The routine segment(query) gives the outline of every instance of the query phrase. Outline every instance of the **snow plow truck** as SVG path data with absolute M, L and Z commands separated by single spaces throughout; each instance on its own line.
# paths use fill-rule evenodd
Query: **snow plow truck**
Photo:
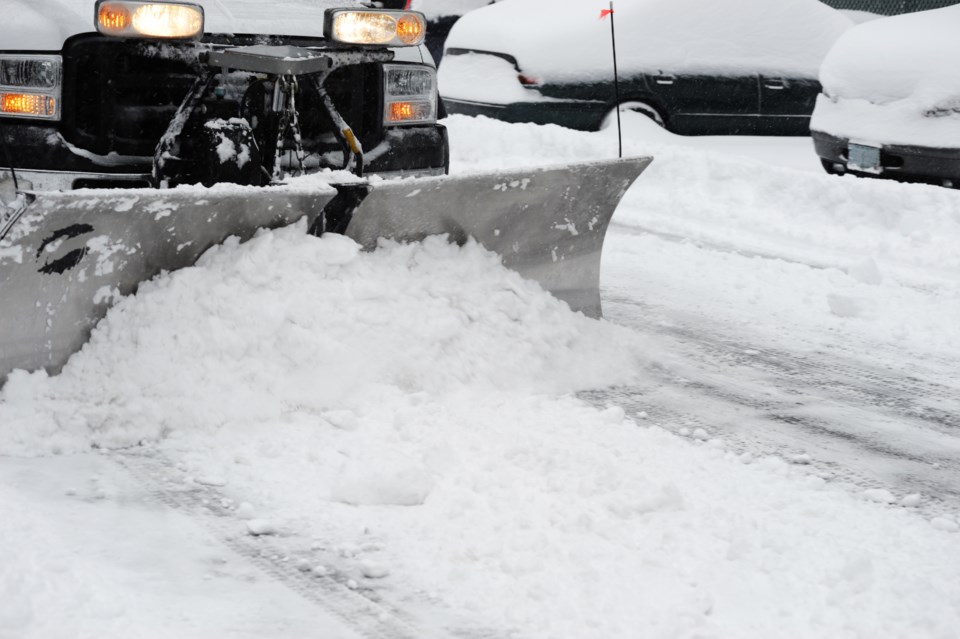
M 305 219 L 311 234 L 343 233 L 372 250 L 381 238 L 412 242 L 439 233 L 460 244 L 471 238 L 500 255 L 505 265 L 534 280 L 575 309 L 596 317 L 600 312 L 599 283 L 600 252 L 608 223 L 622 195 L 651 160 L 642 158 L 449 177 L 449 142 L 440 118 L 435 65 L 424 45 L 424 15 L 350 0 L 207 0 L 160 2 L 117 0 L 6 0 L 0 31 L 0 385 L 14 369 L 58 371 L 82 345 L 113 303 L 159 273 L 193 265 L 203 252 L 233 235 L 246 240 L 260 228 L 277 228 Z

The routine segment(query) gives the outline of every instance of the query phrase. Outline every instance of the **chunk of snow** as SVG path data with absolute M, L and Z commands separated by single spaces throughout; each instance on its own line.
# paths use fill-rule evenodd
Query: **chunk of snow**
M 242 519 L 254 519 L 256 515 L 256 512 L 253 506 L 248 501 L 240 503 L 235 512 L 236 516 Z
M 345 466 L 335 481 L 331 491 L 331 500 L 354 505 L 380 505 L 415 506 L 423 504 L 433 487 L 433 480 L 423 469 L 411 466 L 385 467 L 369 467 L 358 464 Z
M 263 519 L 253 519 L 247 521 L 246 525 L 248 533 L 254 536 L 274 535 L 279 532 L 277 525 L 271 521 Z
M 954 519 L 947 517 L 937 517 L 931 520 L 931 525 L 936 529 L 948 532 L 956 532 L 960 531 L 960 526 Z
M 919 506 L 922 501 L 922 497 L 919 493 L 915 493 L 905 496 L 900 502 L 900 504 L 905 507 L 913 508 Z
M 863 492 L 865 497 L 871 501 L 879 503 L 890 504 L 894 503 L 896 499 L 892 493 L 885 489 L 868 489 Z
M 368 560 L 364 560 L 359 563 L 360 571 L 364 577 L 372 579 L 381 579 L 387 577 L 390 573 L 389 568 L 384 564 Z
M 851 297 L 837 294 L 828 294 L 827 301 L 830 311 L 835 315 L 842 318 L 855 318 L 860 316 L 863 310 L 860 302 Z
M 883 281 L 883 277 L 875 261 L 871 258 L 867 258 L 847 268 L 847 273 L 859 282 L 870 285 L 880 285 Z

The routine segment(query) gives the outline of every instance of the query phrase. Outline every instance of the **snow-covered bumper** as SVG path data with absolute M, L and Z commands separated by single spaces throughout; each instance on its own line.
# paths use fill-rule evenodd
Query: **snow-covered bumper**
M 517 123 L 554 124 L 577 130 L 590 131 L 598 130 L 607 112 L 607 108 L 601 103 L 593 103 L 578 101 L 526 102 L 499 104 L 476 102 L 443 97 L 444 106 L 448 114 L 459 114 L 471 116 L 484 116 L 508 122 Z
M 449 49 L 440 66 L 438 76 L 441 96 L 447 113 L 474 116 L 484 116 L 515 123 L 555 124 L 579 130 L 598 130 L 610 107 L 602 101 L 551 97 L 543 94 L 538 88 L 523 85 L 514 59 L 509 55 L 472 52 Z
M 913 181 L 929 181 L 937 183 L 960 184 L 960 117 L 960 113 L 923 108 L 911 99 L 885 104 L 876 104 L 865 100 L 833 99 L 820 95 L 811 123 L 811 133 L 816 151 L 827 170 L 837 173 L 848 173 Z

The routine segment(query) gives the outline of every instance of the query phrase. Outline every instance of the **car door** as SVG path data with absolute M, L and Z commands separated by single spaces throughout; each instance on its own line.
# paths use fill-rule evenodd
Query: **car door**
M 807 135 L 809 131 L 809 123 L 821 86 L 818 80 L 791 78 L 775 76 L 760 76 L 760 96 L 762 119 L 760 133 L 772 135 Z
M 759 116 L 758 76 L 754 75 L 736 76 L 677 74 L 661 72 L 648 75 L 647 82 L 650 90 L 665 107 L 669 128 L 676 133 L 697 135 L 706 134 L 744 134 L 752 131 Z

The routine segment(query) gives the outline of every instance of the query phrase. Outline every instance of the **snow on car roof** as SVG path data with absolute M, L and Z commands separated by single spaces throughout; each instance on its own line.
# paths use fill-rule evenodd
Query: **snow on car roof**
M 615 4 L 619 64 L 624 73 L 646 71 L 694 72 L 727 75 L 757 72 L 815 79 L 823 58 L 835 40 L 854 24 L 847 17 L 815 0 L 620 0 Z M 454 25 L 446 46 L 513 54 L 522 70 L 546 80 L 560 81 L 606 77 L 612 73 L 609 21 L 598 19 L 605 2 L 558 3 L 554 0 L 510 0 L 471 12 Z
M 960 97 L 960 67 L 956 63 L 960 55 L 960 4 L 949 7 L 877 20 L 859 25 L 840 38 L 824 60 L 820 78 L 825 88 L 831 96 L 867 100 L 877 105 L 912 97 L 933 107 L 940 101 Z

